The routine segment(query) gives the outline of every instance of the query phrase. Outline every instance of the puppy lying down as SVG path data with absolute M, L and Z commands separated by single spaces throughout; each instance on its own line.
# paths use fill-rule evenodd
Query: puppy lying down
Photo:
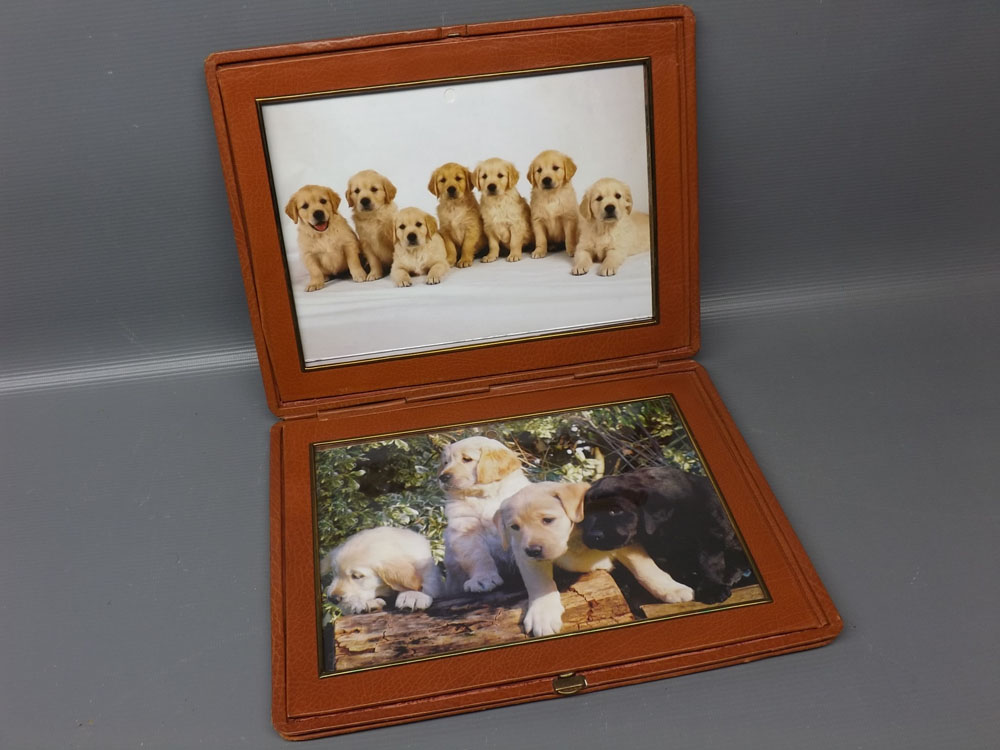
M 596 570 L 610 570 L 617 562 L 626 567 L 643 587 L 661 601 L 674 603 L 693 600 L 693 589 L 678 582 L 657 566 L 641 546 L 637 544 L 606 551 L 592 549 L 584 546 L 580 529 L 575 525 L 583 519 L 584 496 L 590 485 L 583 483 L 542 482 L 528 485 L 503 502 L 494 518 L 504 546 L 511 548 L 528 593 L 528 602 L 523 621 L 524 630 L 534 636 L 552 635 L 561 631 L 563 609 L 559 592 L 553 580 L 553 567 L 580 573 Z
M 395 595 L 395 609 L 421 610 L 428 608 L 441 593 L 442 583 L 440 572 L 432 556 L 429 541 L 419 533 L 406 529 L 391 527 L 378 527 L 355 533 L 328 554 L 328 562 L 334 574 L 333 580 L 324 593 L 329 599 L 347 613 L 360 613 L 384 609 L 388 599 Z

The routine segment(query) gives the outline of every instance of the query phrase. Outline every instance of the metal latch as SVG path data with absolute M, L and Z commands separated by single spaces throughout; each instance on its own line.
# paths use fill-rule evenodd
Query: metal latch
M 562 695 L 572 695 L 587 687 L 588 683 L 584 675 L 572 672 L 559 674 L 553 681 L 553 688 L 556 693 Z

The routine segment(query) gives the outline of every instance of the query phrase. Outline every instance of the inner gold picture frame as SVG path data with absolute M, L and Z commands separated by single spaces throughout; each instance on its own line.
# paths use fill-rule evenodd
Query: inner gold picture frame
M 531 482 L 592 483 L 605 476 L 624 477 L 645 467 L 673 467 L 688 475 L 706 479 L 735 534 L 735 545 L 746 557 L 746 569 L 718 601 L 660 602 L 621 566 L 584 573 L 556 570 L 555 579 L 566 607 L 561 633 L 540 639 L 563 638 L 586 632 L 634 626 L 655 621 L 767 603 L 771 599 L 746 543 L 673 396 L 658 396 L 390 435 L 314 444 L 312 450 L 317 607 L 322 676 L 329 677 L 541 640 L 523 631 L 522 620 L 528 597 L 514 567 L 504 570 L 504 583 L 491 592 L 472 594 L 450 587 L 445 577 L 438 597 L 427 607 L 402 610 L 393 603 L 405 594 L 382 587 L 370 611 L 358 600 L 339 607 L 330 599 L 372 586 L 372 578 L 352 582 L 353 569 L 337 569 L 338 552 L 352 544 L 352 563 L 370 574 L 381 551 L 364 549 L 360 560 L 356 552 L 383 529 L 404 530 L 425 539 L 438 573 L 443 572 L 446 490 L 437 481 L 445 450 L 470 438 L 491 440 L 511 449 Z M 674 570 L 675 577 L 696 585 L 697 572 Z
M 654 324 L 659 320 L 654 153 L 649 58 L 631 58 L 565 66 L 258 98 L 257 106 L 273 206 L 301 366 L 307 371 L 454 350 Z M 552 150 L 567 155 L 576 167 L 572 181 L 578 202 L 592 182 L 611 176 L 629 186 L 635 211 L 650 215 L 650 251 L 629 258 L 614 277 L 571 274 L 572 260 L 562 246 L 542 258 L 531 258 L 532 243 L 520 263 L 506 262 L 506 248 L 497 263 L 483 263 L 484 247 L 469 268 L 452 267 L 440 284 L 430 286 L 415 278 L 412 288 L 396 289 L 389 277 L 358 283 L 346 273 L 328 280 L 324 287 L 307 293 L 308 275 L 299 257 L 298 223 L 283 210 L 292 195 L 303 185 L 329 186 L 342 201 L 337 212 L 355 228 L 346 190 L 349 177 L 373 169 L 393 186 L 397 208 L 416 207 L 437 218 L 437 198 L 428 190 L 430 174 L 443 163 L 458 163 L 472 170 L 485 159 L 502 158 L 519 171 L 516 188 L 527 201 L 533 192 L 526 170 L 538 154 Z

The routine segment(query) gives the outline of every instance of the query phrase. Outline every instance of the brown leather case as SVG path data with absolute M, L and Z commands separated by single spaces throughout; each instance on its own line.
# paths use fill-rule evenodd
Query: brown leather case
M 271 583 L 273 723 L 284 738 L 303 739 L 560 696 L 560 692 L 590 691 L 722 666 L 823 645 L 840 632 L 840 618 L 703 368 L 691 359 L 699 345 L 694 49 L 694 18 L 686 7 L 674 6 L 431 29 L 219 53 L 206 60 L 206 73 L 252 324 L 269 406 L 280 419 L 271 431 Z M 654 228 L 655 315 L 641 325 L 577 332 L 320 367 L 305 367 L 279 232 L 281 207 L 272 191 L 259 103 L 265 99 L 601 64 L 636 59 L 647 67 Z M 323 675 L 318 598 L 319 575 L 313 499 L 312 446 L 321 442 L 409 432 L 665 395 L 672 395 L 749 551 L 766 590 L 766 601 L 675 617 L 341 674 Z

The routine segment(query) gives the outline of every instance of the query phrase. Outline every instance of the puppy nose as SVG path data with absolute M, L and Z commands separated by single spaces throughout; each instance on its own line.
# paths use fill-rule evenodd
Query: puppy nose
M 371 199 L 367 196 L 362 198 L 360 202 L 362 206 L 367 207 L 371 204 Z
M 335 605 L 340 603 L 342 598 L 341 596 L 335 594 L 331 594 L 328 598 L 331 603 L 335 604 Z
M 415 244 L 417 240 L 417 236 L 415 232 L 411 232 L 406 235 L 407 239 L 410 244 Z
M 542 547 L 539 545 L 531 545 L 524 548 L 525 554 L 532 558 L 537 558 L 541 557 L 542 553 Z
M 616 209 L 615 205 L 609 204 L 604 207 L 605 214 L 608 216 L 614 216 Z
M 547 176 L 542 179 L 542 184 L 547 187 L 551 186 L 552 182 L 552 178 L 549 176 Z
M 596 529 L 592 529 L 588 534 L 589 538 L 594 541 L 598 541 L 603 539 L 604 535 L 603 531 Z
M 448 186 L 447 191 L 448 195 L 454 197 L 456 193 L 456 187 L 454 186 Z
M 316 209 L 313 214 L 314 220 L 319 223 L 325 220 L 326 216 L 324 211 Z
M 492 183 L 490 183 L 487 187 L 488 191 L 491 193 L 496 192 L 497 188 L 496 184 Z
M 452 479 L 452 475 L 448 472 L 443 472 L 439 474 L 439 481 L 444 484 L 448 484 Z

